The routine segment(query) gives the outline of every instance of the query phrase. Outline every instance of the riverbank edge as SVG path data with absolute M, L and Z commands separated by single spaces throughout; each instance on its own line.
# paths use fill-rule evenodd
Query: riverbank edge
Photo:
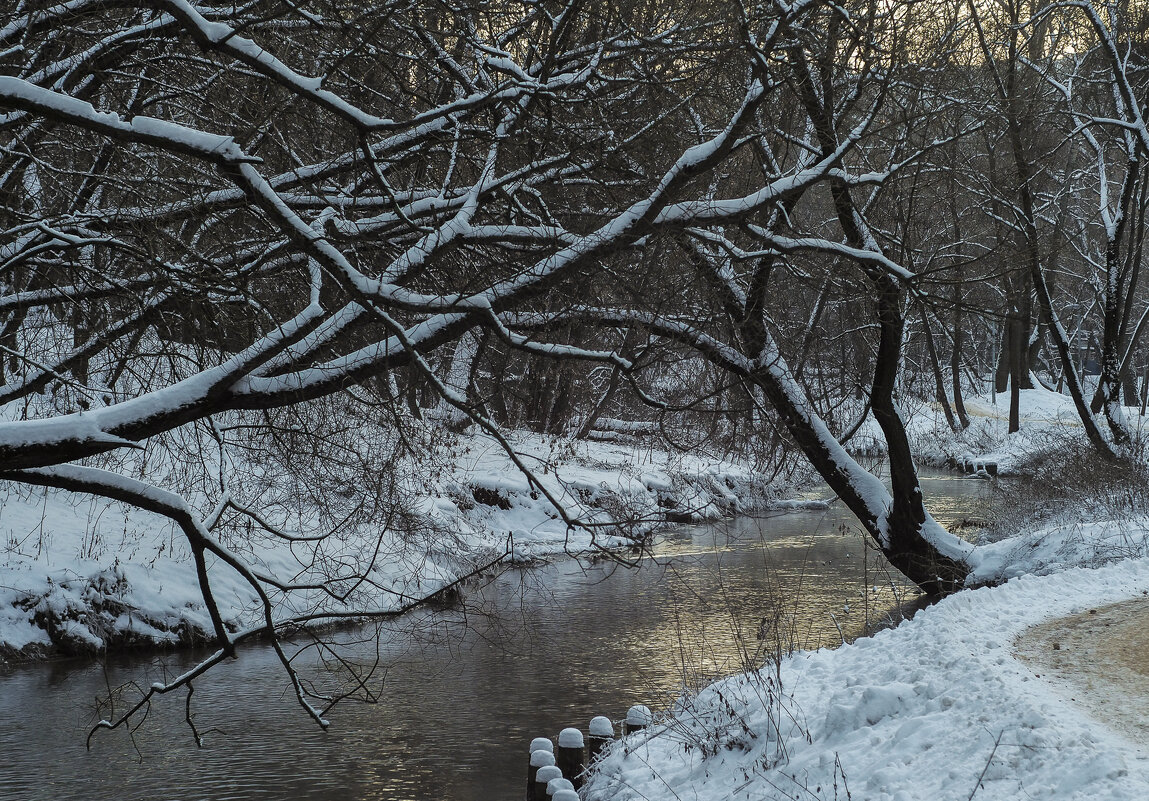
M 537 472 L 575 513 L 604 525 L 625 517 L 630 528 L 620 536 L 581 537 L 567 530 L 556 514 L 495 443 L 475 434 L 451 435 L 441 455 L 443 472 L 423 495 L 424 514 L 443 530 L 462 533 L 451 542 L 464 548 L 442 552 L 440 574 L 425 582 L 424 595 L 451 584 L 479 561 L 504 553 L 504 561 L 516 564 L 591 553 L 626 553 L 660 528 L 768 511 L 817 507 L 826 501 L 783 500 L 815 482 L 808 468 L 788 473 L 787 478 L 767 477 L 748 464 L 696 454 L 673 453 L 636 437 L 621 435 L 606 443 L 512 432 L 511 439 Z M 0 661 L 21 662 L 118 652 L 161 651 L 203 646 L 215 639 L 205 616 L 185 586 L 183 604 L 173 604 L 155 613 L 130 600 L 129 585 L 140 576 L 129 576 L 117 557 L 111 564 L 77 569 L 62 590 L 62 582 L 22 593 L 6 586 L 0 569 Z M 1078 435 L 1063 407 L 1069 399 L 1037 389 L 1022 391 L 1024 432 L 1007 436 L 1004 411 L 981 398 L 968 401 L 974 424 L 963 432 L 950 432 L 934 403 L 916 402 L 906 420 L 918 464 L 961 472 L 964 464 L 994 462 L 1003 476 L 1054 431 Z M 871 419 L 850 444 L 851 452 L 880 459 L 883 441 Z M 5 635 L 5 607 L 41 635 L 16 647 Z M 228 615 L 234 631 L 243 623 Z
M 1108 727 L 1103 710 L 1084 706 L 1070 689 L 1027 664 L 1018 651 L 1018 640 L 1034 628 L 1109 605 L 1149 599 L 1149 558 L 1141 555 L 1098 567 L 1076 566 L 1045 575 L 1020 575 L 1001 585 L 959 592 L 927 607 L 905 623 L 835 649 L 795 653 L 757 673 L 735 674 L 716 682 L 655 721 L 654 727 L 617 743 L 589 775 L 587 801 L 636 801 L 656 789 L 700 801 L 719 801 L 738 791 L 786 786 L 799 776 L 810 798 L 829 797 L 811 791 L 849 787 L 853 796 L 885 801 L 933 798 L 945 801 L 968 797 L 1124 800 L 1141 796 L 1149 781 L 1149 758 L 1143 745 Z M 691 745 L 697 740 L 719 744 L 709 751 Z M 1002 785 L 1016 783 L 1016 794 Z
M 658 530 L 745 514 L 826 506 L 824 501 L 788 500 L 781 496 L 796 493 L 796 484 L 761 474 L 748 465 L 697 457 L 683 458 L 640 443 L 583 444 L 544 442 L 543 438 L 520 434 L 519 441 L 535 451 L 547 451 L 546 475 L 560 482 L 575 511 L 609 530 L 611 512 L 626 512 L 625 532 L 580 538 L 562 530 L 558 516 L 508 461 L 457 464 L 421 503 L 434 527 L 462 534 L 451 538 L 452 547 L 464 542 L 469 551 L 443 551 L 441 563 L 458 566 L 442 577 L 420 606 L 450 606 L 458 602 L 468 566 L 483 562 L 494 568 L 542 563 L 558 557 L 629 556 Z M 210 646 L 215 638 L 200 607 L 166 608 L 153 613 L 132 602 L 132 586 L 117 556 L 110 566 L 86 574 L 78 569 L 66 584 L 48 579 L 40 591 L 11 592 L 8 619 L 22 617 L 41 634 L 35 641 L 16 647 L 4 637 L 4 617 L 0 614 L 0 666 L 70 659 L 94 659 L 118 653 L 162 653 Z M 323 629 L 358 625 L 369 618 L 352 617 Z M 501 555 L 491 545 L 510 532 Z M 229 631 L 239 631 L 243 623 L 228 615 Z M 474 452 L 478 440 L 466 440 L 461 451 Z

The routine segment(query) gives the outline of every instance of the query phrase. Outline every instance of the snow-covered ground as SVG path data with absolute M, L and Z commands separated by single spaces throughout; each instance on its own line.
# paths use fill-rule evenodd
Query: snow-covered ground
M 1017 465 L 1035 452 L 1060 448 L 1089 448 L 1079 416 L 1069 396 L 1039 388 L 1020 391 L 1019 415 L 1022 428 L 1017 432 L 1008 435 L 1009 393 L 988 397 L 967 397 L 965 403 L 971 426 L 958 434 L 950 433 L 943 413 L 936 403 L 913 404 L 906 409 L 907 427 L 916 451 L 924 461 L 937 466 L 970 463 L 998 465 L 1000 476 L 1015 472 Z M 1136 436 L 1142 437 L 1149 426 L 1149 416 L 1141 417 L 1136 407 L 1125 407 L 1126 421 Z M 878 430 L 871 417 L 858 435 L 872 437 Z
M 919 613 L 912 621 L 832 651 L 799 652 L 757 673 L 735 676 L 712 685 L 648 731 L 620 742 L 598 770 L 587 797 L 598 800 L 674 798 L 710 801 L 733 799 L 856 799 L 902 801 L 965 799 L 1142 799 L 1149 793 L 1149 750 L 1106 725 L 1107 710 L 1078 704 L 1064 688 L 1043 679 L 1013 652 L 1014 642 L 1030 625 L 1149 593 L 1149 560 L 1134 559 L 1096 569 L 1076 568 L 1045 576 L 1020 576 L 1001 586 L 959 593 Z
M 599 801 L 668 798 L 714 801 L 733 799 L 855 799 L 903 801 L 926 799 L 1139 799 L 1149 796 L 1149 747 L 1112 726 L 1113 709 L 1077 698 L 1072 684 L 1045 676 L 1040 665 L 1021 660 L 1014 645 L 1028 628 L 1100 607 L 1149 595 L 1149 518 L 1095 519 L 1069 511 L 1065 521 L 976 548 L 974 580 L 1005 583 L 953 595 L 896 627 L 834 650 L 794 653 L 756 673 L 732 676 L 680 701 L 651 729 L 620 742 L 600 767 L 586 797 Z M 948 433 L 940 412 L 924 403 L 909 414 L 911 434 L 924 461 L 936 463 L 994 462 L 1008 475 L 1040 448 L 1088 448 L 1069 399 L 1043 390 L 1022 392 L 1022 432 L 1007 436 L 1008 397 L 968 401 L 973 426 L 957 437 Z
M 492 438 L 483 434 L 449 435 L 438 432 L 415 445 L 427 449 L 427 460 L 407 471 L 407 501 L 420 519 L 416 536 L 367 523 L 341 532 L 322 545 L 326 563 L 315 561 L 316 549 L 300 543 L 291 546 L 253 530 L 248 541 L 229 543 L 245 561 L 267 573 L 298 581 L 310 574 L 327 579 L 332 566 L 373 564 L 366 570 L 373 582 L 390 590 L 375 598 L 357 596 L 363 608 L 384 609 L 435 591 L 476 567 L 502 557 L 518 561 L 626 544 L 671 520 L 710 519 L 750 511 L 770 503 L 776 490 L 748 465 L 619 442 L 586 442 L 520 433 L 513 436 L 514 449 L 546 490 L 573 515 L 596 522 L 627 521 L 625 529 L 597 528 L 594 537 L 584 529 L 571 529 Z M 62 652 L 94 652 L 106 646 L 188 643 L 212 630 L 197 586 L 193 562 L 183 536 L 167 519 L 110 501 L 0 482 L 0 657 L 30 657 Z M 254 620 L 258 610 L 254 593 L 235 572 L 213 562 L 210 578 L 225 619 L 239 629 Z M 306 594 L 290 602 L 303 609 L 316 600 Z M 199 498 L 198 508 L 212 509 L 212 498 Z

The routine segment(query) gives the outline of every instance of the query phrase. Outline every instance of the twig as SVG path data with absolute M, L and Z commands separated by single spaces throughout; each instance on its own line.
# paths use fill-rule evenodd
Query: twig
M 979 788 L 981 788 L 983 780 L 992 762 L 994 756 L 1001 742 L 1001 739 L 1004 733 L 1004 729 L 999 732 L 995 739 L 993 748 L 990 753 L 985 765 L 973 789 L 967 798 L 967 801 L 971 801 Z

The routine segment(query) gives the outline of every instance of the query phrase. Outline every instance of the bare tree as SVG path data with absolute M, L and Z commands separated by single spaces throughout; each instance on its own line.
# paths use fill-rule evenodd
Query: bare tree
M 919 236 L 920 203 L 898 210 L 900 176 L 968 131 L 964 123 L 938 136 L 913 134 L 918 122 L 957 104 L 944 93 L 922 99 L 931 67 L 924 37 L 949 38 L 927 3 L 584 4 L 514 3 L 506 5 L 314 2 L 286 7 L 196 5 L 182 0 L 153 0 L 145 8 L 82 0 L 57 7 L 21 6 L 0 16 L 2 237 L 0 241 L 0 345 L 4 350 L 0 478 L 119 499 L 175 520 L 190 545 L 219 652 L 157 693 L 185 686 L 252 637 L 307 623 L 397 613 L 424 596 L 388 596 L 361 554 L 354 570 L 302 581 L 265 572 L 217 530 L 241 517 L 271 537 L 287 540 L 325 535 L 288 531 L 233 497 L 217 464 L 200 494 L 116 470 L 130 452 L 193 428 L 226 450 L 277 436 L 276 416 L 372 392 L 392 403 L 420 388 L 439 418 L 466 419 L 494 436 L 570 526 L 583 526 L 533 477 L 473 388 L 482 341 L 510 361 L 603 366 L 610 377 L 591 414 L 622 385 L 659 414 L 710 404 L 757 426 L 783 428 L 896 566 L 929 593 L 962 587 L 972 549 L 928 514 L 898 403 L 908 306 L 928 301 L 929 269 L 950 244 Z M 826 422 L 841 393 L 827 389 L 834 368 L 861 390 L 886 439 L 893 492 L 849 455 L 838 436 L 856 426 Z M 244 579 L 263 602 L 261 622 L 244 632 L 230 632 L 214 603 L 209 557 Z M 814 332 L 860 320 L 837 339 L 857 349 L 833 365 Z M 688 365 L 692 398 L 670 397 L 666 378 Z M 316 705 L 281 651 L 301 703 L 321 722 L 327 702 Z M 304 613 L 283 613 L 280 596 L 322 597 Z M 566 419 L 554 389 L 543 426 Z
M 0 315 L 4 360 L 0 461 L 5 480 L 112 498 L 171 518 L 187 540 L 219 650 L 194 670 L 150 692 L 112 726 L 123 725 L 155 695 L 185 686 L 255 636 L 270 636 L 305 708 L 320 723 L 334 698 L 315 698 L 297 676 L 278 636 L 301 625 L 396 614 L 443 590 L 399 587 L 376 571 L 389 554 L 380 546 L 347 556 L 332 529 L 291 530 L 265 508 L 246 505 L 238 463 L 253 449 L 284 454 L 298 472 L 299 451 L 351 472 L 357 464 L 348 448 L 327 459 L 328 434 L 316 412 L 343 397 L 341 414 L 363 402 L 355 386 L 392 388 L 398 372 L 506 440 L 466 396 L 463 374 L 477 328 L 487 327 L 516 351 L 621 363 L 613 353 L 527 342 L 508 329 L 499 315 L 535 299 L 600 254 L 638 239 L 625 223 L 600 240 L 593 235 L 603 192 L 634 192 L 630 150 L 661 133 L 657 123 L 636 115 L 629 124 L 608 125 L 659 70 L 704 48 L 653 12 L 583 12 L 577 2 L 554 12 L 530 3 L 496 12 L 471 6 L 319 3 L 283 8 L 197 6 L 174 0 L 139 7 L 99 2 L 10 8 L 0 19 L 3 220 Z M 212 589 L 219 570 L 239 574 L 263 605 L 260 620 L 235 632 L 221 614 Z M 131 452 L 166 448 L 169 463 L 182 458 L 173 439 L 218 444 L 218 454 L 144 479 Z M 251 539 L 261 536 L 312 550 L 310 570 L 282 575 L 261 565 Z M 380 507 L 383 523 L 403 528 L 401 499 Z M 385 454 L 363 456 L 363 476 L 386 466 Z M 438 353 L 455 353 L 458 370 L 438 373 Z M 303 405 L 305 421 L 285 423 L 280 412 Z
M 1103 412 L 1115 445 L 1125 449 L 1134 438 L 1124 418 L 1120 396 L 1122 385 L 1129 377 L 1133 355 L 1149 317 L 1149 308 L 1135 314 L 1136 307 L 1144 304 L 1139 295 L 1144 246 L 1147 185 L 1142 162 L 1149 153 L 1149 141 L 1141 107 L 1143 90 L 1135 88 L 1132 77 L 1143 60 L 1144 20 L 1137 17 L 1139 10 L 1122 4 L 1081 2 L 1056 5 L 1039 19 L 1064 19 L 1068 26 L 1078 19 L 1086 20 L 1090 47 L 1062 64 L 1062 74 L 1045 74 L 1046 81 L 1057 90 L 1087 149 L 1095 170 L 1089 185 L 1096 200 L 1096 212 L 1088 217 L 1096 223 L 1080 229 L 1084 238 L 1078 250 L 1097 277 L 1095 281 L 1101 311 L 1100 376 L 1090 411 Z

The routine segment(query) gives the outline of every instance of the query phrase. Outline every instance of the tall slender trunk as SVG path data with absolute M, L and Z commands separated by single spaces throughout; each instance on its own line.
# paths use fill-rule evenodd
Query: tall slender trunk
M 1149 404 L 1149 364 L 1147 364 L 1143 371 L 1140 390 L 1140 416 L 1145 416 L 1147 407 Z
M 950 367 L 954 406 L 961 428 L 969 428 L 970 422 L 964 403 L 961 379 L 961 363 L 964 340 L 962 306 L 962 269 L 959 264 L 957 271 L 956 280 L 953 286 L 953 328 Z
M 929 320 L 928 311 L 924 304 L 920 304 L 923 327 L 929 359 L 935 380 L 935 393 L 937 402 L 943 411 L 951 431 L 957 432 L 959 428 L 955 419 L 954 414 L 946 394 L 944 380 Z
M 1021 374 L 1024 368 L 1023 361 L 1024 350 L 1020 346 L 1022 335 L 1022 327 L 1019 315 L 1015 315 L 1010 318 L 1008 325 L 1011 331 L 1011 346 L 1009 355 L 1010 363 L 1010 400 L 1008 433 L 1014 433 L 1020 431 L 1020 402 Z
M 1025 255 L 1026 265 L 1043 315 L 1048 325 L 1056 346 L 1065 374 L 1066 384 L 1090 443 L 1107 459 L 1117 459 L 1117 454 L 1102 434 L 1086 402 L 1082 385 L 1072 358 L 1070 344 L 1054 308 L 1051 296 L 1040 261 L 1034 204 L 1031 187 L 1032 168 L 1024 154 L 1020 122 L 1012 112 L 1009 122 L 1010 142 L 1017 174 L 1022 213 L 1022 220 L 1025 231 Z
M 1125 446 L 1133 440 L 1125 420 L 1120 400 L 1121 387 L 1128 366 L 1124 361 L 1126 336 L 1130 323 L 1129 304 L 1136 290 L 1137 276 L 1137 263 L 1129 252 L 1123 255 L 1128 220 L 1135 210 L 1133 206 L 1139 181 L 1139 161 L 1132 159 L 1127 168 L 1123 183 L 1120 204 L 1108 232 L 1106 251 L 1105 284 L 1101 349 L 1101 373 L 1091 408 L 1094 412 L 1103 411 L 1115 445 Z
M 1135 406 L 1139 403 L 1136 374 L 1132 368 L 1127 368 L 1122 370 L 1121 377 L 1123 401 L 1123 405 L 1129 407 Z

